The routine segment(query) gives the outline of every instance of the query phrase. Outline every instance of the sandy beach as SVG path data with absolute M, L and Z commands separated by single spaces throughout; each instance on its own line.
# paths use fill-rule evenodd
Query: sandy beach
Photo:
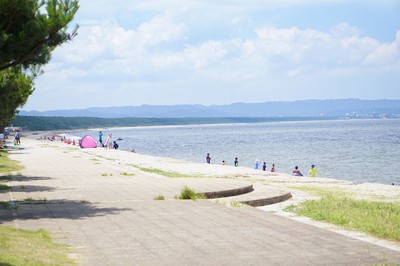
M 371 237 L 361 233 L 343 229 L 324 223 L 317 222 L 285 212 L 283 207 L 316 197 L 306 190 L 313 188 L 335 190 L 346 193 L 356 198 L 383 201 L 400 202 L 400 187 L 373 183 L 355 184 L 349 181 L 326 178 L 295 177 L 284 173 L 273 173 L 242 167 L 236 167 L 225 165 L 194 163 L 175 159 L 144 155 L 122 150 L 108 150 L 103 148 L 89 149 L 81 149 L 75 145 L 69 145 L 59 141 L 40 140 L 41 135 L 32 135 L 22 139 L 22 150 L 11 151 L 11 158 L 20 161 L 25 168 L 18 175 L 23 176 L 9 183 L 15 188 L 12 192 L 0 194 L 2 200 L 16 200 L 28 197 L 46 199 L 48 203 L 57 203 L 66 200 L 73 205 L 88 202 L 97 208 L 113 210 L 110 215 L 102 213 L 101 217 L 113 220 L 116 214 L 134 206 L 141 210 L 145 204 L 150 209 L 155 208 L 156 216 L 161 214 L 168 203 L 178 209 L 167 212 L 180 213 L 183 207 L 179 201 L 173 200 L 184 184 L 195 186 L 198 190 L 217 189 L 251 184 L 256 188 L 267 188 L 276 193 L 291 192 L 292 198 L 283 202 L 256 208 L 249 207 L 237 208 L 226 207 L 213 203 L 196 203 L 196 208 L 217 209 L 216 213 L 234 215 L 245 212 L 249 212 L 248 216 L 253 217 L 261 215 L 277 215 L 304 225 L 330 232 L 352 239 L 356 239 L 374 246 L 400 252 L 400 244 Z M 101 250 L 94 252 L 98 245 L 91 246 L 89 242 L 100 236 L 87 234 L 85 239 L 73 232 L 78 224 L 85 228 L 90 224 L 100 217 L 98 213 L 90 214 L 86 207 L 79 206 L 79 211 L 83 213 L 74 218 L 74 214 L 65 221 L 55 214 L 43 217 L 32 212 L 36 209 L 30 205 L 26 209 L 22 208 L 1 223 L 12 225 L 20 228 L 35 229 L 43 227 L 55 234 L 57 240 L 78 247 L 79 257 L 83 257 L 83 265 L 93 265 L 105 258 L 111 264 L 116 261 L 114 256 L 106 257 L 100 256 Z M 191 178 L 169 178 L 153 173 L 145 173 L 139 168 L 153 168 L 187 175 Z M 140 265 L 162 264 L 151 259 L 137 261 Z M 160 193 L 168 199 L 163 203 L 152 199 Z M 192 263 L 199 266 L 203 260 L 198 261 L 193 257 Z M 129 225 L 118 217 L 120 222 L 132 229 L 135 225 Z M 121 265 L 131 260 L 127 258 L 116 264 Z M 187 209 L 187 215 L 193 215 L 192 210 Z M 204 220 L 198 213 L 194 215 L 200 220 Z M 155 228 L 144 233 L 153 234 Z M 22 216 L 35 217 L 32 221 Z M 111 237 L 107 234 L 102 236 L 105 239 Z M 124 243 L 136 240 L 125 239 Z M 142 246 L 154 244 L 145 242 Z M 101 227 L 97 233 L 105 229 Z M 132 222 L 137 221 L 136 215 Z M 294 262 L 297 255 L 293 254 Z M 68 207 L 62 209 L 68 212 Z M 119 238 L 124 233 L 120 231 Z M 232 260 L 238 265 L 239 261 Z

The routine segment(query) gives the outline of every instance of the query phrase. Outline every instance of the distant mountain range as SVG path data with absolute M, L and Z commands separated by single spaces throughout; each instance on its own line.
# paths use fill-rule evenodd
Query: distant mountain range
M 288 117 L 315 116 L 338 117 L 347 116 L 368 117 L 375 116 L 379 117 L 383 115 L 390 116 L 400 117 L 400 100 L 371 100 L 349 99 L 336 99 L 332 100 L 310 100 L 288 101 L 257 103 L 235 103 L 227 105 L 212 105 L 208 106 L 202 105 L 147 105 L 135 106 L 113 107 L 95 107 L 83 109 L 60 110 L 38 111 L 20 111 L 19 115 L 24 116 L 91 117 L 108 118 L 138 117 L 139 118 L 171 118 L 194 117 Z

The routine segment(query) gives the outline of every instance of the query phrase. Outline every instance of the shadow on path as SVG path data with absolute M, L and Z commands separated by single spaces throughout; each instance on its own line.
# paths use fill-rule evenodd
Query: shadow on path
M 0 223 L 4 222 L 8 222 L 16 219 L 20 220 L 41 219 L 81 219 L 91 217 L 110 215 L 116 215 L 124 211 L 133 211 L 129 208 L 120 208 L 110 207 L 106 208 L 102 207 L 97 207 L 92 203 L 84 201 L 66 200 L 32 200 L 30 201 L 26 201 L 16 202 L 15 208 L 7 209 L 0 209 Z

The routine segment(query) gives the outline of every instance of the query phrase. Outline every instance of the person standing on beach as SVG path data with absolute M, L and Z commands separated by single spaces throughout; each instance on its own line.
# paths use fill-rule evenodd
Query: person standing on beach
M 238 157 L 236 157 L 234 161 L 234 166 L 237 167 L 238 165 Z
M 316 177 L 317 172 L 318 174 L 320 173 L 315 167 L 315 165 L 311 165 L 311 167 L 308 172 L 310 177 Z
M 206 161 L 209 165 L 211 161 L 210 153 L 207 153 L 206 157 Z
M 266 166 L 267 168 L 266 162 L 263 162 L 263 171 L 266 171 Z
M 255 167 L 254 167 L 257 171 L 259 167 L 259 163 L 257 158 L 255 161 Z
M 270 172 L 275 172 L 275 164 L 272 164 L 272 168 L 271 168 Z
M 99 131 L 98 137 L 100 145 L 103 147 L 104 147 L 102 140 L 103 135 L 102 131 Z
M 109 134 L 106 141 L 106 146 L 108 149 L 112 149 L 113 148 L 112 135 L 113 134 Z

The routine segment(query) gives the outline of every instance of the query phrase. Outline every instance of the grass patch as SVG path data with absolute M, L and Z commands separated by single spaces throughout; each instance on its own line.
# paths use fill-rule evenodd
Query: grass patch
M 129 165 L 138 169 L 144 172 L 152 173 L 172 178 L 196 178 L 200 176 L 197 176 L 188 174 L 184 174 L 173 171 L 165 171 L 161 169 L 154 168 L 150 168 L 142 167 L 137 165 L 131 164 L 129 164 Z
M 7 173 L 13 171 L 21 170 L 22 168 L 18 161 L 12 160 L 9 158 L 9 154 L 6 151 L 0 150 L 0 165 L 1 165 L 0 169 L 0 173 Z
M 106 173 L 102 173 L 101 176 L 107 177 L 108 176 L 113 176 L 113 175 L 111 172 L 110 174 Z
M 0 211 L 1 209 L 10 210 L 14 210 L 18 208 L 18 207 L 15 202 L 0 201 Z
M 175 197 L 177 199 L 185 200 L 188 199 L 194 200 L 201 199 L 206 199 L 206 197 L 204 193 L 197 193 L 193 190 L 186 186 L 181 190 L 181 194 L 180 195 Z
M 157 196 L 156 196 L 152 199 L 157 200 L 165 200 L 165 197 L 163 195 L 159 195 Z
M 38 199 L 29 197 L 24 199 L 18 200 L 16 200 L 16 202 L 25 203 L 46 203 L 47 201 L 47 199 L 45 198 L 36 198 Z
M 230 203 L 231 207 L 243 207 L 248 205 L 240 202 L 234 201 L 233 201 Z
M 219 205 L 223 206 L 227 206 L 227 203 L 226 202 L 219 199 L 216 199 L 211 201 Z
M 0 184 L 0 191 L 6 190 L 10 190 L 12 188 L 9 186 Z
M 13 227 L 0 226 L 0 265 L 76 265 L 76 262 L 69 258 L 67 252 L 73 250 L 66 245 L 64 245 L 52 242 L 50 234 L 46 231 L 42 229 L 35 231 L 24 230 L 12 228 Z
M 321 220 L 347 228 L 351 228 L 382 238 L 400 241 L 400 203 L 395 203 L 361 200 L 357 200 L 331 193 L 327 193 L 317 200 L 308 200 L 302 203 L 298 206 L 289 205 L 285 210 L 289 211 L 318 220 Z
M 100 155 L 96 155 L 96 156 L 105 160 L 114 161 L 115 161 L 115 159 L 106 157 Z
M 125 176 L 134 176 L 136 175 L 132 173 L 122 172 L 121 171 L 120 175 Z
M 91 158 L 90 160 L 92 161 L 99 162 L 100 160 L 96 158 Z
M 6 175 L 4 176 L 0 176 L 0 181 L 11 181 L 12 180 L 12 176 L 10 175 Z
M 343 190 L 345 189 L 333 188 L 328 188 L 312 186 L 301 186 L 297 187 L 289 187 L 295 190 L 298 190 L 311 193 L 312 194 L 318 196 L 323 196 L 328 194 L 333 195 L 340 197 L 350 196 L 349 195 L 349 191 Z

